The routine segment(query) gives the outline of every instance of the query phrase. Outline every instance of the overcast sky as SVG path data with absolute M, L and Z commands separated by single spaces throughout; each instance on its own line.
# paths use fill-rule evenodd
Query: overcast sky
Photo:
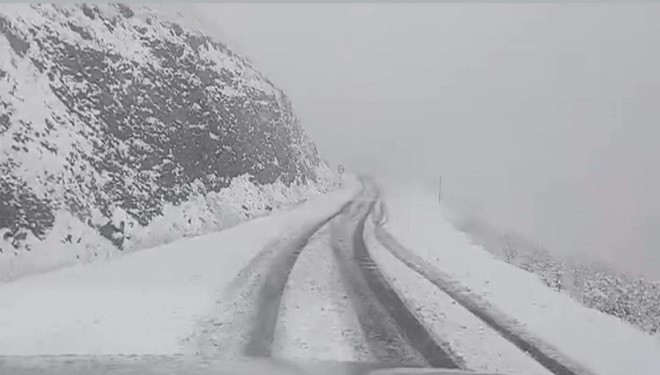
M 275 4 L 208 4 L 186 9 L 185 17 L 197 17 L 204 29 L 248 58 L 290 96 L 299 117 L 325 157 L 355 170 L 391 175 L 431 187 L 442 173 L 445 198 L 502 226 L 515 229 L 558 252 L 585 251 L 619 263 L 621 267 L 660 277 L 660 150 L 660 10 L 658 5 L 559 5 L 351 4 L 325 5 Z

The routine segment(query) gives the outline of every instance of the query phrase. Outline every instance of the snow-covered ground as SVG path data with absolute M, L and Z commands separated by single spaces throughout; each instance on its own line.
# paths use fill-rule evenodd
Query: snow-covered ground
M 212 310 L 218 290 L 224 287 L 270 242 L 277 238 L 285 238 L 316 224 L 338 211 L 358 190 L 360 185 L 352 179 L 344 189 L 312 198 L 295 208 L 256 219 L 224 231 L 187 239 L 114 258 L 87 264 L 80 264 L 49 273 L 31 276 L 0 285 L 0 355 L 71 354 L 174 354 L 184 351 L 183 340 L 193 334 L 196 322 Z
M 653 337 L 616 318 L 583 306 L 569 297 L 547 287 L 534 275 L 497 259 L 481 248 L 470 243 L 469 239 L 451 225 L 437 201 L 437 197 L 423 190 L 386 183 L 383 187 L 383 197 L 387 205 L 387 221 L 384 227 L 406 247 L 453 279 L 459 282 L 494 311 L 514 318 L 527 333 L 559 351 L 564 356 L 597 374 L 606 375 L 660 375 L 660 343 Z M 505 346 L 485 331 L 481 334 L 459 335 L 462 320 L 467 332 L 478 323 L 454 308 L 442 310 L 445 314 L 454 313 L 443 322 L 437 323 L 435 318 L 426 319 L 434 331 L 447 334 L 468 363 L 479 368 L 493 368 L 481 362 L 474 351 L 482 348 L 481 355 L 490 355 L 489 343 L 494 343 L 504 350 Z M 407 288 L 413 304 L 420 300 L 435 304 L 446 300 L 443 296 L 429 297 L 430 288 L 394 262 L 383 261 L 384 266 L 401 268 L 390 272 L 397 275 L 395 283 L 400 289 Z M 501 368 L 526 369 L 520 373 L 541 373 L 521 362 L 517 364 L 509 361 L 508 348 L 496 362 Z

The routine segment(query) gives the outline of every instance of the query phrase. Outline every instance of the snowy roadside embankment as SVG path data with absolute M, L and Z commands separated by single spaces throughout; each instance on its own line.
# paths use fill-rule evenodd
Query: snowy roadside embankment
M 602 375 L 621 375 L 625 374 L 652 375 L 660 373 L 660 344 L 654 338 L 618 319 L 586 307 L 566 296 L 549 288 L 536 276 L 498 259 L 481 248 L 470 243 L 466 236 L 455 229 L 444 216 L 435 196 L 424 191 L 389 184 L 385 186 L 383 198 L 387 204 L 388 218 L 385 228 L 397 238 L 405 247 L 461 284 L 473 295 L 495 311 L 500 312 L 516 320 L 524 330 L 561 352 L 565 356 L 593 372 Z
M 253 220 L 224 231 L 179 241 L 108 260 L 74 266 L 45 274 L 30 276 L 0 286 L 0 355 L 73 354 L 173 354 L 182 352 L 182 340 L 191 334 L 197 321 L 211 311 L 217 291 L 227 285 L 250 260 L 275 238 L 290 236 L 331 216 L 356 194 L 361 185 L 354 178 L 343 189 L 313 198 L 296 208 Z
M 335 179 L 333 173 L 326 167 L 318 167 L 319 182 L 287 186 L 280 182 L 263 185 L 254 184 L 248 175 L 242 175 L 232 180 L 229 186 L 219 191 L 196 195 L 178 205 L 167 204 L 163 207 L 162 214 L 156 217 L 144 227 L 119 207 L 114 208 L 111 225 L 119 229 L 124 221 L 121 250 L 94 228 L 102 225 L 105 219 L 98 211 L 95 216 L 96 221 L 88 225 L 64 210 L 57 213 L 53 227 L 42 240 L 30 235 L 26 239 L 30 251 L 17 250 L 0 252 L 0 282 L 15 279 L 22 276 L 51 270 L 76 263 L 86 263 L 118 256 L 130 251 L 140 250 L 174 241 L 181 238 L 201 235 L 228 228 L 249 219 L 261 216 L 279 208 L 289 207 L 325 192 L 331 187 Z M 0 238 L 0 249 L 14 249 L 9 245 L 3 246 Z

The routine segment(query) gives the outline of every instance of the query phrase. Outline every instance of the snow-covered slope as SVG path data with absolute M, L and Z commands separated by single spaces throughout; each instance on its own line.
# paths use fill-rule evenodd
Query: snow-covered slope
M 83 254 L 106 254 L 113 251 L 107 244 L 122 248 L 128 225 L 145 227 L 172 207 L 231 189 L 232 179 L 248 173 L 251 185 L 281 184 L 285 191 L 293 185 L 312 186 L 312 190 L 322 190 L 317 171 L 320 163 L 314 144 L 307 137 L 294 114 L 289 99 L 244 58 L 233 53 L 229 48 L 186 26 L 173 23 L 146 8 L 117 5 L 1 5 L 0 10 L 0 259 L 0 272 L 9 269 L 5 265 L 46 247 L 80 247 L 66 259 Z M 53 260 L 47 260 L 35 269 L 53 266 Z M 250 200 L 239 202 L 252 211 Z
M 483 249 L 471 243 L 464 233 L 457 231 L 448 221 L 435 196 L 425 191 L 393 184 L 385 184 L 383 197 L 387 205 L 387 220 L 385 227 L 404 246 L 459 285 L 494 316 L 502 316 L 514 321 L 522 334 L 560 355 L 563 361 L 569 361 L 591 373 L 605 375 L 621 375 L 625 374 L 652 375 L 660 373 L 660 342 L 652 336 L 621 320 L 584 306 L 570 297 L 549 287 L 537 276 L 498 259 Z M 436 322 L 431 313 L 427 324 L 438 326 L 437 330 L 453 341 L 457 351 L 462 352 L 475 368 L 487 368 L 498 363 L 508 369 L 521 368 L 505 357 L 490 363 L 480 363 L 484 358 L 475 357 L 484 354 L 473 349 L 473 345 L 492 349 L 494 341 L 488 339 L 489 333 L 469 334 L 470 327 L 460 315 L 447 313 L 451 310 L 445 308 L 441 321 Z M 409 298 L 414 302 L 425 301 L 429 298 L 425 291 L 427 281 L 413 275 L 403 275 L 401 270 L 397 275 L 407 289 L 418 294 Z M 525 374 L 538 372 L 524 369 Z M 503 348 L 499 355 L 506 353 Z

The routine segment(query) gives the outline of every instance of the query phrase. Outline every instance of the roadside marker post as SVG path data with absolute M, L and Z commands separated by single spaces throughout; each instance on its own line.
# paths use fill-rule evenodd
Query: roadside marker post
M 342 184 L 342 174 L 344 173 L 345 169 L 345 167 L 341 164 L 339 164 L 337 168 L 337 170 L 339 174 L 339 185 L 341 188 Z
M 438 202 L 441 203 L 442 189 L 442 178 L 440 175 L 439 179 L 438 192 Z

